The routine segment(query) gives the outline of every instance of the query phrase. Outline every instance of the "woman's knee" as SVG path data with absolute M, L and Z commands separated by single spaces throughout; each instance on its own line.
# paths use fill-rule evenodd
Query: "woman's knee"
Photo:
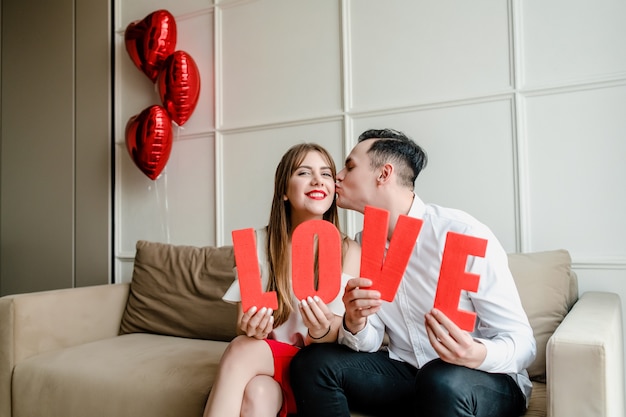
M 271 351 L 268 345 L 264 341 L 244 336 L 238 336 L 231 341 L 222 356 L 221 363 L 222 368 L 243 368 L 251 366 L 253 364 L 259 364 L 265 359 L 265 355 L 271 359 Z
M 258 415 L 276 415 L 281 408 L 283 400 L 281 386 L 272 377 L 260 375 L 252 378 L 246 386 L 242 403 L 241 416 L 250 417 Z

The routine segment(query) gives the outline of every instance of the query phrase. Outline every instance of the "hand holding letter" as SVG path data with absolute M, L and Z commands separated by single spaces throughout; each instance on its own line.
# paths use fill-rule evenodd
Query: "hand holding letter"
M 242 315 L 240 322 L 240 328 L 243 334 L 258 339 L 265 339 L 273 329 L 274 318 L 273 317 L 273 310 L 264 307 L 257 311 L 256 306 L 253 306 Z
M 366 289 L 372 285 L 372 280 L 365 278 L 352 278 L 347 282 L 342 300 L 345 306 L 345 326 L 351 333 L 355 334 L 364 328 L 367 322 L 367 316 L 377 313 L 382 303 L 380 291 Z
M 332 321 L 335 316 L 325 303 L 317 296 L 311 297 L 310 296 L 299 303 L 300 311 L 304 324 L 306 325 L 312 338 L 316 339 L 322 339 L 331 331 L 329 331 Z
M 470 333 L 463 330 L 438 309 L 434 309 L 425 315 L 425 325 L 430 342 L 434 349 L 442 360 L 446 362 L 471 368 L 477 368 L 484 360 L 486 356 L 486 347 L 481 343 L 474 340 Z

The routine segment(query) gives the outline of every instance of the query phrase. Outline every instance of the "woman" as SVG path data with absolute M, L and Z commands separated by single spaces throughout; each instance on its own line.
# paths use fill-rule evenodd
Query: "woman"
M 238 336 L 231 343 L 224 354 L 204 412 L 204 417 L 283 416 L 296 413 L 295 402 L 290 388 L 288 366 L 291 359 L 302 346 L 312 343 L 335 342 L 343 313 L 342 292 L 348 278 L 358 276 L 360 264 L 360 247 L 352 240 L 344 236 L 342 247 L 342 290 L 333 301 L 326 305 L 317 296 L 298 301 L 294 296 L 291 285 L 291 235 L 298 225 L 309 220 L 324 219 L 339 227 L 337 209 L 335 202 L 335 165 L 329 153 L 319 145 L 307 143 L 291 147 L 281 159 L 275 174 L 274 193 L 268 227 L 256 230 L 257 249 L 263 283 L 267 291 L 277 291 L 278 307 L 276 311 L 253 307 L 244 313 L 239 305 Z M 235 281 L 223 298 L 227 301 L 240 302 L 239 281 Z

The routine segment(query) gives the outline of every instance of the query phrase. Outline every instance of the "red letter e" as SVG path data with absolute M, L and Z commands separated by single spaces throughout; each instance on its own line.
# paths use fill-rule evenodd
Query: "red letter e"
M 467 257 L 470 255 L 484 257 L 487 245 L 487 240 L 448 231 L 444 249 L 438 285 L 434 303 L 434 307 L 440 310 L 462 329 L 472 333 L 474 329 L 476 313 L 467 311 L 459 310 L 459 300 L 461 291 L 465 290 L 477 293 L 480 275 L 466 273 Z

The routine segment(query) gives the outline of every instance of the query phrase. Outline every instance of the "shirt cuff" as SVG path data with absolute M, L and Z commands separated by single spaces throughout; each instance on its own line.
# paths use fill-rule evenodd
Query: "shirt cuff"
M 495 367 L 496 367 L 498 359 L 496 355 L 493 354 L 494 343 L 487 339 L 474 338 L 474 340 L 484 345 L 486 349 L 486 353 L 485 357 L 483 361 L 476 369 L 481 371 L 488 372 L 492 372 Z
M 358 346 L 359 345 L 358 340 L 355 335 L 353 335 L 348 331 L 344 330 L 343 326 L 339 329 L 338 338 L 338 343 L 346 346 L 355 351 L 359 351 Z
M 342 324 L 339 329 L 338 336 L 338 342 L 350 348 L 355 351 L 360 351 L 364 341 L 366 340 L 369 332 L 369 320 L 365 327 L 355 334 L 352 334 L 345 326 L 345 314 L 342 320 Z

